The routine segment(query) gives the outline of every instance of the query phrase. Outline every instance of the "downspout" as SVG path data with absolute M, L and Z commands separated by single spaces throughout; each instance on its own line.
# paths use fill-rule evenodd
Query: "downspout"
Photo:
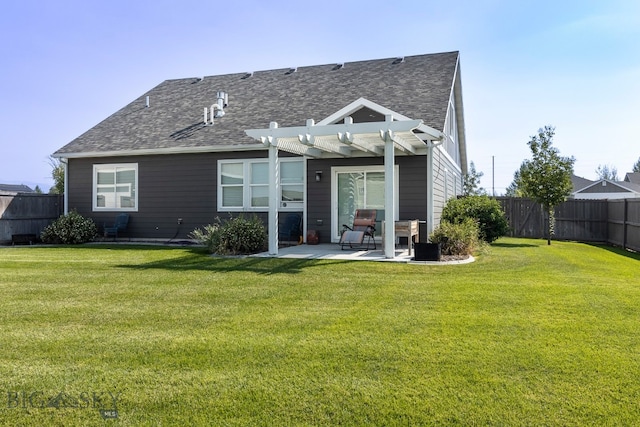
M 430 139 L 427 143 L 427 236 L 430 236 L 434 230 L 434 218 L 435 214 L 434 203 L 434 183 L 435 179 L 434 175 L 433 158 L 434 148 L 442 144 L 443 142 L 443 138 L 441 138 L 436 142 Z

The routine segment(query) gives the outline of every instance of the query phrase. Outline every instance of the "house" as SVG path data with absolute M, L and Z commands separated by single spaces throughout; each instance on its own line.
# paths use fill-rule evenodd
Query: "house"
M 30 193 L 34 193 L 34 190 L 28 186 L 23 184 L 0 184 L 0 193 L 7 194 Z
M 606 179 L 601 179 L 596 181 L 592 181 L 577 177 L 571 177 L 574 184 L 574 190 L 571 196 L 575 199 L 589 199 L 594 200 L 640 198 L 640 173 L 627 173 L 623 181 L 614 181 Z
M 215 217 L 255 212 L 268 224 L 270 253 L 278 253 L 277 228 L 289 212 L 302 213 L 304 233 L 314 229 L 322 242 L 338 242 L 343 224 L 350 224 L 356 208 L 378 209 L 377 222 L 420 218 L 431 231 L 439 222 L 441 210 L 447 199 L 462 193 L 462 179 L 467 163 L 459 52 L 423 55 L 172 80 L 158 85 L 54 153 L 66 167 L 65 210 L 74 209 L 98 223 L 111 222 L 118 212 L 130 212 L 129 234 L 133 238 L 157 239 L 184 238 L 195 228 L 212 222 Z M 385 227 L 385 256 L 393 257 L 394 227 Z M 376 236 L 381 240 L 381 227 L 377 227 Z

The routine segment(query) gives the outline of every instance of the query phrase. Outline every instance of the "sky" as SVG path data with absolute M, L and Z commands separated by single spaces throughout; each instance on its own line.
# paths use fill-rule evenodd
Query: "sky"
M 468 160 L 483 174 L 480 185 L 490 193 L 503 194 L 523 160 L 532 157 L 526 142 L 545 125 L 555 126 L 554 145 L 563 156 L 574 156 L 576 175 L 595 180 L 598 165 L 615 167 L 621 180 L 640 157 L 640 4 L 637 0 L 393 0 L 329 0 L 319 1 L 291 0 L 196 1 L 188 0 L 57 0 L 3 1 L 0 25 L 0 183 L 38 186 L 46 193 L 53 184 L 49 155 L 164 80 L 454 51 L 460 54 Z

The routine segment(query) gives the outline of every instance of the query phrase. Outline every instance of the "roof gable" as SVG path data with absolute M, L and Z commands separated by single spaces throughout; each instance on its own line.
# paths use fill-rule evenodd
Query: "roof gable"
M 594 182 L 590 185 L 579 190 L 574 192 L 574 194 L 595 193 L 622 193 L 627 192 L 632 193 L 636 192 L 640 190 L 640 186 L 636 187 L 635 185 L 623 182 L 617 181 L 613 181 L 602 179 Z
M 640 186 L 640 172 L 632 172 L 626 174 L 624 181 L 629 182 L 635 184 L 639 184 Z
M 457 76 L 458 52 L 405 57 L 401 62 L 395 58 L 345 63 L 340 68 L 333 64 L 262 71 L 195 78 L 168 80 L 155 87 L 57 151 L 57 157 L 85 157 L 97 155 L 142 154 L 161 152 L 175 152 L 255 149 L 260 146 L 243 132 L 247 129 L 266 128 L 272 120 L 283 126 L 301 126 L 310 118 L 333 118 L 347 106 L 358 107 L 355 111 L 366 112 L 365 107 L 380 115 L 390 110 L 394 115 L 420 120 L 428 127 L 443 131 L 449 101 Z M 228 106 L 224 108 L 225 116 L 215 120 L 215 125 L 204 125 L 203 109 L 215 103 L 217 90 L 228 93 Z

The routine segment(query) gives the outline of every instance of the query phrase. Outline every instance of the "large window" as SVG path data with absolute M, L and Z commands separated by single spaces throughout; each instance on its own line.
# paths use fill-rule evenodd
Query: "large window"
M 267 211 L 269 204 L 269 165 L 267 159 L 243 159 L 241 160 L 219 160 L 218 165 L 218 211 Z M 279 159 L 280 165 L 279 210 L 300 210 L 303 204 L 304 190 L 304 162 L 300 159 Z
M 93 182 L 93 210 L 126 211 L 137 211 L 138 205 L 138 193 L 137 189 L 138 175 L 138 166 L 136 162 L 131 164 L 106 164 L 94 165 Z

